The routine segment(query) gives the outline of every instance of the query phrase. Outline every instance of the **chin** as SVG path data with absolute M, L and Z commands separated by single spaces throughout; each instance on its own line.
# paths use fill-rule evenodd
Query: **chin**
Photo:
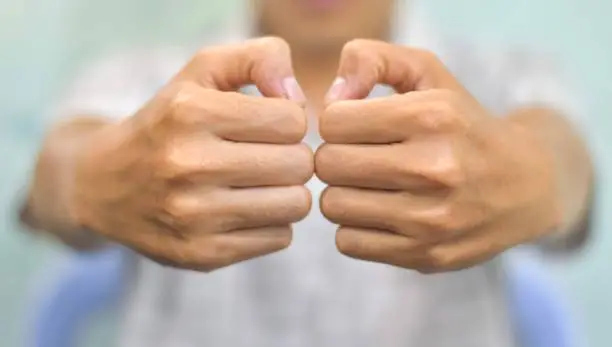
M 340 51 L 345 44 L 353 39 L 358 37 L 344 33 L 335 33 L 331 34 L 328 32 L 315 33 L 311 32 L 307 35 L 301 35 L 292 40 L 290 40 L 292 45 L 303 50 L 306 50 L 310 52 L 335 52 Z

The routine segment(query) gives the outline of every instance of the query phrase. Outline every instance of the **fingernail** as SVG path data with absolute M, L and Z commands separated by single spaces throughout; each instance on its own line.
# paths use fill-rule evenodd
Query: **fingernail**
M 302 90 L 297 81 L 294 77 L 288 77 L 282 80 L 282 86 L 285 92 L 286 97 L 290 100 L 300 102 L 305 102 L 305 96 Z
M 339 100 L 344 92 L 346 85 L 346 81 L 345 79 L 341 77 L 337 77 L 328 91 L 326 95 L 326 98 L 327 102 L 333 102 Z

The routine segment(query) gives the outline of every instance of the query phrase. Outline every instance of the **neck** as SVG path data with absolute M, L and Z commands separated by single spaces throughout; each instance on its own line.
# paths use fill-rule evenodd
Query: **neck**
M 293 51 L 293 65 L 295 76 L 299 83 L 307 99 L 309 106 L 312 107 L 317 114 L 325 108 L 325 95 L 336 77 L 338 65 L 340 50 L 319 51 L 315 52 L 311 51 L 301 50 L 296 47 L 292 47 Z

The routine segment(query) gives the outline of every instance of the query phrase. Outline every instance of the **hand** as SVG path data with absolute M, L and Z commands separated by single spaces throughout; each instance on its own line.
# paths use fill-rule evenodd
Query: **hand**
M 286 248 L 291 242 L 291 224 L 305 218 L 311 207 L 311 195 L 303 185 L 313 175 L 313 155 L 309 148 L 301 143 L 306 131 L 306 116 L 301 105 L 286 98 L 299 98 L 300 90 L 292 76 L 289 47 L 280 39 L 266 38 L 248 42 L 242 45 L 213 48 L 201 51 L 179 74 L 136 114 L 125 121 L 102 130 L 92 139 L 79 157 L 75 174 L 75 194 L 72 205 L 74 217 L 83 226 L 130 247 L 163 264 L 195 270 L 208 271 Z M 234 91 L 247 83 L 254 83 L 267 98 L 245 96 Z
M 316 175 L 329 185 L 321 199 L 321 209 L 328 219 L 340 225 L 336 238 L 338 250 L 351 257 L 389 264 L 426 273 L 463 269 L 485 261 L 512 246 L 536 239 L 554 228 L 557 222 L 556 188 L 552 156 L 534 135 L 502 118 L 494 117 L 470 95 L 434 55 L 428 52 L 371 41 L 354 41 L 345 46 L 340 63 L 339 78 L 330 91 L 330 103 L 320 119 L 320 134 L 326 143 L 315 154 Z M 384 98 L 363 100 L 377 83 L 393 86 L 400 93 Z

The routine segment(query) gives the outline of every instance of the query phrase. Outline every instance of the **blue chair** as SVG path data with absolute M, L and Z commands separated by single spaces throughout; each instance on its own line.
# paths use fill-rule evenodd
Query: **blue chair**
M 105 250 L 91 255 L 77 255 L 69 268 L 58 280 L 57 287 L 44 298 L 43 303 L 37 313 L 33 330 L 33 340 L 29 346 L 34 347 L 77 347 L 79 332 L 85 330 L 93 313 L 113 307 L 117 304 L 123 289 L 126 259 L 129 253 L 121 248 Z M 512 257 L 507 265 L 508 289 L 508 301 L 517 338 L 521 347 L 577 347 L 575 332 L 562 296 L 546 277 L 544 272 L 534 261 L 526 261 L 519 257 Z
M 573 316 L 565 298 L 560 290 L 551 279 L 547 277 L 547 272 L 533 259 L 520 256 L 510 256 L 506 267 L 507 279 L 507 293 L 510 313 L 516 336 L 521 347 L 575 347 L 580 346 L 576 329 L 576 322 L 572 320 Z
M 33 326 L 28 333 L 26 345 L 30 347 L 78 347 L 79 333 L 86 330 L 94 315 L 108 309 L 113 310 L 119 302 L 123 291 L 125 280 L 127 259 L 130 255 L 128 251 L 122 248 L 117 247 L 102 250 L 94 253 L 82 254 L 75 254 L 69 261 L 68 266 L 51 285 L 52 289 L 39 300 L 33 319 Z

